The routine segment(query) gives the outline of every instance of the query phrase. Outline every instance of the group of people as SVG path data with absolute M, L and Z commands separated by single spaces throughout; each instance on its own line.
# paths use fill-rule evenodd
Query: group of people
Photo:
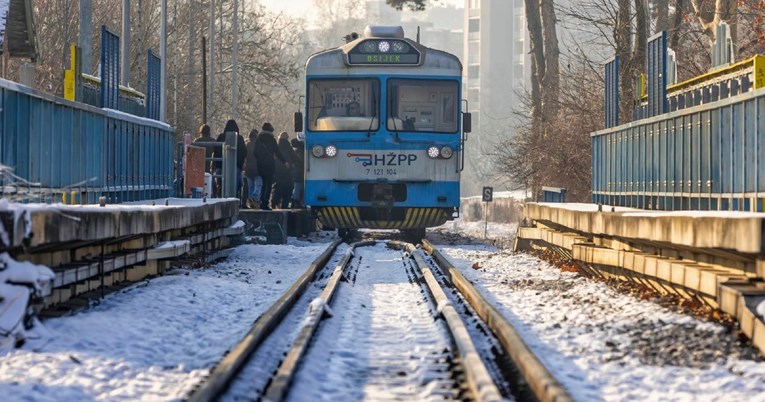
M 251 130 L 246 141 L 239 132 L 238 124 L 232 118 L 226 124 L 223 132 L 213 139 L 210 126 L 205 123 L 199 127 L 199 136 L 194 141 L 195 145 L 206 147 L 206 158 L 220 158 L 223 149 L 219 146 L 206 146 L 204 143 L 225 142 L 226 132 L 237 132 L 237 194 L 242 202 L 242 207 L 265 210 L 303 207 L 304 155 L 304 143 L 296 138 L 289 140 L 288 132 L 282 132 L 276 139 L 273 125 L 267 122 L 263 124 L 261 131 Z M 214 161 L 205 167 L 207 172 L 216 173 L 221 171 L 223 164 L 219 161 Z M 219 182 L 217 182 L 214 191 L 216 196 L 221 195 Z

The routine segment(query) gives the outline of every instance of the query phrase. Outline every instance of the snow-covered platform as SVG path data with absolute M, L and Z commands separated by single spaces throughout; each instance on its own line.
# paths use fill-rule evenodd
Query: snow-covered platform
M 134 281 L 163 272 L 174 257 L 203 255 L 207 261 L 222 257 L 230 242 L 228 237 L 243 235 L 244 224 L 237 221 L 239 201 L 235 199 L 168 199 L 111 205 L 13 204 L 0 200 L 0 246 L 17 260 L 30 262 L 50 267 L 55 274 L 50 291 L 44 295 L 47 306 L 68 301 L 72 297 L 127 281 Z
M 525 209 L 525 217 L 531 221 L 528 227 L 519 228 L 516 248 L 540 246 L 549 247 L 574 260 L 594 274 L 641 282 L 662 293 L 673 293 L 685 297 L 696 297 L 738 319 L 742 330 L 761 351 L 765 352 L 765 281 L 765 245 L 762 240 L 765 227 L 765 213 L 706 211 L 649 211 L 604 205 L 563 203 L 528 203 Z
M 744 253 L 765 253 L 765 244 L 763 244 L 763 231 L 765 219 L 765 213 L 734 212 L 722 211 L 650 211 L 630 208 L 571 203 L 529 203 L 526 207 L 526 218 L 551 222 L 587 233 L 596 233 L 609 236 L 664 242 L 692 247 L 729 249 Z

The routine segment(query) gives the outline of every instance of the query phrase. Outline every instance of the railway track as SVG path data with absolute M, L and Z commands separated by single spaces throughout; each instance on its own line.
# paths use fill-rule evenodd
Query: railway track
M 256 321 L 243 340 L 228 353 L 189 397 L 189 401 L 237 400 L 241 399 L 279 401 L 298 394 L 303 401 L 320 397 L 341 400 L 378 399 L 430 399 L 493 401 L 514 398 L 527 399 L 528 394 L 541 401 L 564 401 L 572 399 L 523 343 L 512 328 L 433 246 L 425 241 L 423 250 L 405 242 L 365 240 L 339 248 L 339 242 L 333 243 L 268 311 Z M 517 383 L 527 384 L 531 393 L 515 390 Z M 515 369 L 507 370 L 508 356 L 512 358 Z M 523 378 L 509 378 L 519 373 Z

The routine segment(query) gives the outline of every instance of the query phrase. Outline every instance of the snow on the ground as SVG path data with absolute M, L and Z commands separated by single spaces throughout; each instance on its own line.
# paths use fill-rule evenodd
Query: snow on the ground
M 532 193 L 529 189 L 528 191 L 522 190 L 514 190 L 510 191 L 493 191 L 493 199 L 506 198 L 512 198 L 518 201 L 524 201 L 532 196 Z M 482 195 L 475 195 L 477 196 L 462 197 L 461 200 L 478 200 L 482 199 Z
M 434 242 L 441 244 L 472 244 L 479 241 L 492 244 L 502 249 L 510 247 L 515 239 L 518 227 L 518 223 L 506 224 L 491 222 L 466 222 L 460 219 L 455 219 L 454 221 L 450 221 L 441 226 L 434 228 L 428 230 L 427 238 Z
M 406 270 L 407 262 L 400 251 L 389 250 L 382 242 L 374 246 L 357 248 L 350 270 L 346 271 L 347 282 L 341 282 L 332 303 L 333 316 L 324 320 L 295 376 L 288 398 L 292 401 L 429 400 L 452 400 L 455 396 L 454 382 L 449 377 L 447 359 L 450 355 L 449 338 L 443 325 L 435 319 L 435 312 L 424 297 L 420 286 Z
M 13 348 L 18 341 L 22 340 L 27 336 L 24 322 L 31 296 L 42 299 L 44 289 L 49 290 L 55 275 L 48 267 L 27 262 L 16 261 L 7 253 L 0 253 L 0 354 Z
M 98 305 L 76 315 L 44 321 L 42 329 L 32 333 L 38 338 L 24 347 L 5 354 L 0 361 L 0 394 L 3 400 L 67 401 L 82 400 L 144 400 L 149 401 L 176 400 L 183 397 L 198 382 L 229 348 L 238 342 L 254 320 L 274 302 L 327 246 L 326 242 L 307 242 L 290 239 L 289 244 L 280 246 L 246 245 L 238 247 L 226 261 L 209 268 L 175 270 L 164 276 L 145 281 L 108 296 Z
M 542 355 L 544 363 L 578 400 L 696 400 L 765 401 L 765 363 L 757 361 L 757 353 L 751 348 L 737 346 L 735 336 L 727 333 L 722 326 L 670 311 L 650 301 L 642 301 L 609 288 L 606 284 L 560 270 L 528 254 L 516 254 L 487 245 L 440 245 L 442 249 L 455 264 L 520 331 L 521 335 L 536 354 Z M 478 261 L 481 268 L 476 270 L 471 267 Z M 515 230 L 514 226 L 504 229 L 509 233 Z

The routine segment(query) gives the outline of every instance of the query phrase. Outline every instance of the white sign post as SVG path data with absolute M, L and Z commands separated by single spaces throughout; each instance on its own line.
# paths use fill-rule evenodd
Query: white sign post
M 488 216 L 488 203 L 493 201 L 493 187 L 483 187 L 482 194 L 482 200 L 485 204 L 485 229 L 484 238 L 487 239 Z

